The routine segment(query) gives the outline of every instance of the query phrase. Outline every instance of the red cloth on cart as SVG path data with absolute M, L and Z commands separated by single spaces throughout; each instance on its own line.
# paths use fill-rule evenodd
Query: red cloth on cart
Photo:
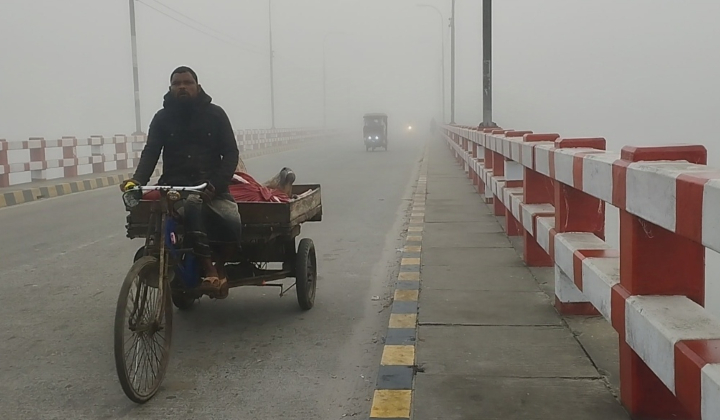
M 237 202 L 277 202 L 275 203 L 289 202 L 290 198 L 283 192 L 275 189 L 271 189 L 264 186 L 259 183 L 248 174 L 240 172 L 236 172 L 229 187 L 229 192 Z
M 290 198 L 283 192 L 278 190 L 268 188 L 259 183 L 248 174 L 240 172 L 236 172 L 229 186 L 229 192 L 233 197 L 236 202 L 274 202 L 278 203 L 289 202 Z M 158 200 L 161 194 L 157 191 L 148 191 L 143 196 L 143 200 Z

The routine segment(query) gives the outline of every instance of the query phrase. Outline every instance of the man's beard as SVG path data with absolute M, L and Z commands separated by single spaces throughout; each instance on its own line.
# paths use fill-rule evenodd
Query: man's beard
M 192 97 L 188 95 L 181 96 L 175 96 L 175 100 L 178 111 L 184 113 L 192 111 L 194 107 L 196 98 Z

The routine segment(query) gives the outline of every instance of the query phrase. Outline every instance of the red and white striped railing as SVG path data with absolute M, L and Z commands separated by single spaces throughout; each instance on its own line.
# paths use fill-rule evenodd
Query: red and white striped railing
M 720 320 L 705 309 L 705 248 L 720 252 L 720 171 L 706 166 L 707 152 L 702 145 L 686 145 L 651 147 L 626 147 L 620 153 L 605 151 L 605 138 L 561 138 L 556 134 L 537 134 L 526 131 L 447 126 L 443 130 L 444 137 L 486 201 L 493 204 L 495 214 L 506 218 L 506 230 L 509 235 L 524 236 L 524 260 L 530 266 L 555 266 L 555 307 L 560 313 L 579 315 L 602 314 L 619 333 L 621 385 L 621 401 L 631 414 L 639 418 L 720 420 Z M 619 208 L 620 250 L 613 249 L 605 240 L 605 203 Z
M 94 136 L 84 139 L 73 137 L 64 137 L 58 140 L 46 140 L 42 138 L 32 138 L 28 141 L 10 142 L 0 139 L 0 187 L 4 187 L 39 181 L 74 177 L 89 174 L 102 173 L 134 168 L 138 161 L 146 140 L 144 135 L 133 136 L 117 135 L 112 137 Z M 235 133 L 240 152 L 249 152 L 268 148 L 295 144 L 314 139 L 325 139 L 332 135 L 332 131 L 320 129 L 260 129 L 256 130 L 241 130 Z

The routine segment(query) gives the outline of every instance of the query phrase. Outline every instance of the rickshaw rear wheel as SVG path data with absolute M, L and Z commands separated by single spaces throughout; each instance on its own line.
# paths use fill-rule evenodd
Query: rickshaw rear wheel
M 165 281 L 162 290 L 158 288 L 160 277 L 160 271 L 157 258 L 145 256 L 134 263 L 123 282 L 117 302 L 114 329 L 114 353 L 116 369 L 121 386 L 127 397 L 134 402 L 142 404 L 150 400 L 157 392 L 164 378 L 169 359 L 169 352 L 172 335 L 172 308 L 170 300 L 170 286 Z
M 295 270 L 297 299 L 300 307 L 304 310 L 310 310 L 314 305 L 317 282 L 317 270 L 316 253 L 313 241 L 308 238 L 303 238 L 299 243 L 296 256 L 296 263 Z

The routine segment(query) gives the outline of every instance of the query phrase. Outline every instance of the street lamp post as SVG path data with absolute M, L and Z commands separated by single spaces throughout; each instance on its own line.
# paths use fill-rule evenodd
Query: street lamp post
M 492 31 L 491 25 L 492 21 L 491 0 L 483 0 L 483 120 L 482 125 L 485 127 L 496 127 L 496 125 L 492 120 Z
M 443 124 L 446 120 L 446 109 L 445 104 L 446 96 L 445 87 L 446 83 L 445 68 L 445 48 L 444 27 L 444 23 L 445 19 L 441 11 L 436 7 L 432 5 L 423 4 L 419 4 L 418 7 L 425 7 L 434 9 L 439 14 L 441 21 L 440 20 L 441 38 L 441 48 L 442 88 L 442 108 Z
M 139 79 L 137 45 L 136 33 L 135 10 L 134 0 L 129 0 L 130 24 L 132 56 L 133 73 L 134 93 L 135 115 L 135 130 L 134 135 L 138 135 L 142 133 L 141 124 L 140 102 L 139 93 Z
M 452 0 L 452 16 L 450 20 L 451 36 L 451 120 L 450 124 L 455 124 L 455 0 Z

